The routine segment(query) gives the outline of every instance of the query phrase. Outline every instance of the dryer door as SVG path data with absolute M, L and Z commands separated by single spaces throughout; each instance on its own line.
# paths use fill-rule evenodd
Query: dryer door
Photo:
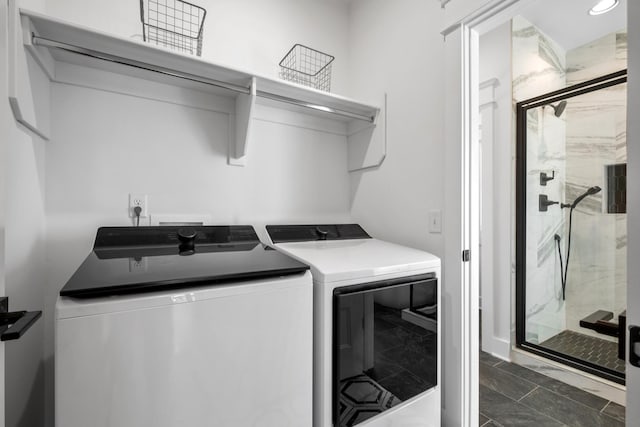
M 437 280 L 434 275 L 428 274 L 334 289 L 333 321 L 333 417 L 335 426 L 353 426 L 434 387 L 437 382 Z

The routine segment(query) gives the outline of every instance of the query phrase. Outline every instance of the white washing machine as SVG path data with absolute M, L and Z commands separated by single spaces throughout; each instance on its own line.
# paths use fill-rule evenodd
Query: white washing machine
M 94 249 L 61 291 L 56 308 L 55 379 L 55 418 L 57 427 L 208 427 L 212 426 L 255 427 L 306 427 L 312 424 L 312 280 L 307 266 L 262 245 L 251 226 L 180 228 L 174 227 L 102 228 L 98 230 Z
M 335 225 L 275 225 L 266 227 L 273 246 L 279 251 L 311 266 L 314 285 L 314 394 L 313 427 L 344 427 L 348 426 L 375 427 L 441 427 L 440 324 L 440 260 L 432 254 L 372 238 L 357 224 Z

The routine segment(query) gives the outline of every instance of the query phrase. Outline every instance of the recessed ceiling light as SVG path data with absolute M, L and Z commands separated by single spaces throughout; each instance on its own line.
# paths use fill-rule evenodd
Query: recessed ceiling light
M 603 14 L 608 12 L 612 10 L 619 4 L 619 0 L 600 0 L 595 6 L 590 9 L 589 14 L 593 16 Z

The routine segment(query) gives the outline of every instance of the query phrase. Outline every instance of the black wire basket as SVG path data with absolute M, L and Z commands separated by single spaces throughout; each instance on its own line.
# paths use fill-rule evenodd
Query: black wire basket
M 329 92 L 331 85 L 331 64 L 335 57 L 300 44 L 295 44 L 279 63 L 281 68 L 280 75 L 282 79 L 321 90 Z
M 140 11 L 144 41 L 166 47 L 183 52 L 201 56 L 203 35 L 203 26 L 207 10 L 194 4 L 179 0 L 140 0 Z

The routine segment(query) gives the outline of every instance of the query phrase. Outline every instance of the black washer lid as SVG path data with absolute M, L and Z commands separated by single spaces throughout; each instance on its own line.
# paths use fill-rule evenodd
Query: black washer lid
M 59 295 L 81 298 L 132 293 L 138 293 L 255 279 L 267 278 L 299 273 L 309 270 L 308 266 L 261 244 L 252 226 L 201 226 L 193 227 L 161 226 L 157 227 L 103 227 L 98 229 L 93 250 L 61 290 Z
M 336 240 L 359 239 L 367 239 L 371 238 L 359 224 L 320 224 L 316 225 L 267 225 L 266 229 L 273 243 L 296 242 L 300 242 L 320 240 Z

